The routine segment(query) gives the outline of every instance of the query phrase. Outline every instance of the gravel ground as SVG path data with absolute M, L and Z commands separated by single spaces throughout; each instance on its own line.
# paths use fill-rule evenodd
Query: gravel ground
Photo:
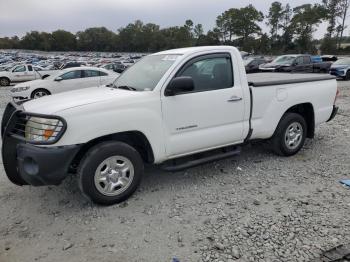
M 74 178 L 68 178 L 60 187 L 16 187 L 6 179 L 2 166 L 0 172 L 0 262 L 51 261 L 118 261 L 171 261 L 175 258 L 182 261 L 308 261 L 320 255 L 323 249 L 327 249 L 339 244 L 350 242 L 350 229 L 348 225 L 350 209 L 350 190 L 339 184 L 339 179 L 350 178 L 350 122 L 350 82 L 338 81 L 343 96 L 338 103 L 341 107 L 340 113 L 335 120 L 318 128 L 315 139 L 307 141 L 305 148 L 296 156 L 289 158 L 277 157 L 268 151 L 262 143 L 245 147 L 240 156 L 178 173 L 166 173 L 155 167 L 148 168 L 141 187 L 129 201 L 112 207 L 101 207 L 90 204 L 80 194 Z M 0 91 L 0 106 L 3 110 L 8 100 L 8 89 Z

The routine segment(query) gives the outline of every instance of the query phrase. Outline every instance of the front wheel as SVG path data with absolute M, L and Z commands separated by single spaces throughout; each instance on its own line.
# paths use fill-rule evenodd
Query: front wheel
M 290 156 L 294 155 L 299 152 L 304 145 L 307 133 L 307 125 L 305 119 L 301 115 L 294 113 L 286 113 L 282 118 L 271 140 L 272 148 L 274 152 L 278 155 L 283 156 Z
M 7 78 L 1 78 L 0 81 L 0 86 L 9 86 L 10 84 L 10 80 Z
M 89 199 L 95 203 L 105 205 L 110 205 L 122 202 L 131 196 L 139 186 L 144 170 L 144 166 L 143 161 L 139 153 L 132 147 L 125 143 L 119 142 L 104 142 L 97 145 L 88 151 L 86 155 L 83 159 L 78 169 L 78 180 L 79 186 L 83 194 Z
M 36 99 L 46 96 L 50 95 L 50 92 L 48 90 L 44 89 L 36 89 L 38 90 L 34 90 L 31 95 L 32 100 L 33 99 Z

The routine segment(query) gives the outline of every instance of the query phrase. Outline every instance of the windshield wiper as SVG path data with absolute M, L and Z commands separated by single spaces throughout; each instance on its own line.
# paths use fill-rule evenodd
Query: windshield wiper
M 115 86 L 115 88 L 120 89 L 128 90 L 133 91 L 137 91 L 137 89 L 133 87 L 125 85 L 123 86 Z

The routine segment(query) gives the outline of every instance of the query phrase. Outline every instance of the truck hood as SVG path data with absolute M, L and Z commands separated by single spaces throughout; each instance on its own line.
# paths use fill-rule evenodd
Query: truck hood
M 35 88 L 39 87 L 43 87 L 47 84 L 48 84 L 49 81 L 47 80 L 38 79 L 36 80 L 28 81 L 17 84 L 16 87 L 21 86 L 29 86 Z
M 343 65 L 339 65 L 341 64 L 337 65 L 333 65 L 332 64 L 331 69 L 342 69 L 349 68 L 350 66 L 345 64 Z
M 44 97 L 37 99 L 29 101 L 23 104 L 24 110 L 30 112 L 34 113 L 47 114 L 53 114 L 69 109 L 76 107 L 83 106 L 89 104 L 99 103 L 105 101 L 115 99 L 127 99 L 133 96 L 138 92 L 123 90 L 102 86 L 100 87 L 95 87 L 66 92 Z

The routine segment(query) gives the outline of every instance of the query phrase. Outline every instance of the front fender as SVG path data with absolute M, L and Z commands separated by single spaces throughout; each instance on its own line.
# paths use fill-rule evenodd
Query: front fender
M 92 104 L 88 106 L 84 106 L 70 109 L 57 114 L 62 117 L 67 121 L 67 129 L 64 135 L 54 146 L 64 146 L 78 144 L 84 144 L 97 138 L 123 132 L 138 131 L 145 135 L 150 144 L 154 154 L 155 161 L 163 160 L 165 152 L 160 101 L 156 100 L 151 103 L 147 103 L 147 105 L 138 105 L 137 107 L 132 105 L 118 106 L 111 104 Z

